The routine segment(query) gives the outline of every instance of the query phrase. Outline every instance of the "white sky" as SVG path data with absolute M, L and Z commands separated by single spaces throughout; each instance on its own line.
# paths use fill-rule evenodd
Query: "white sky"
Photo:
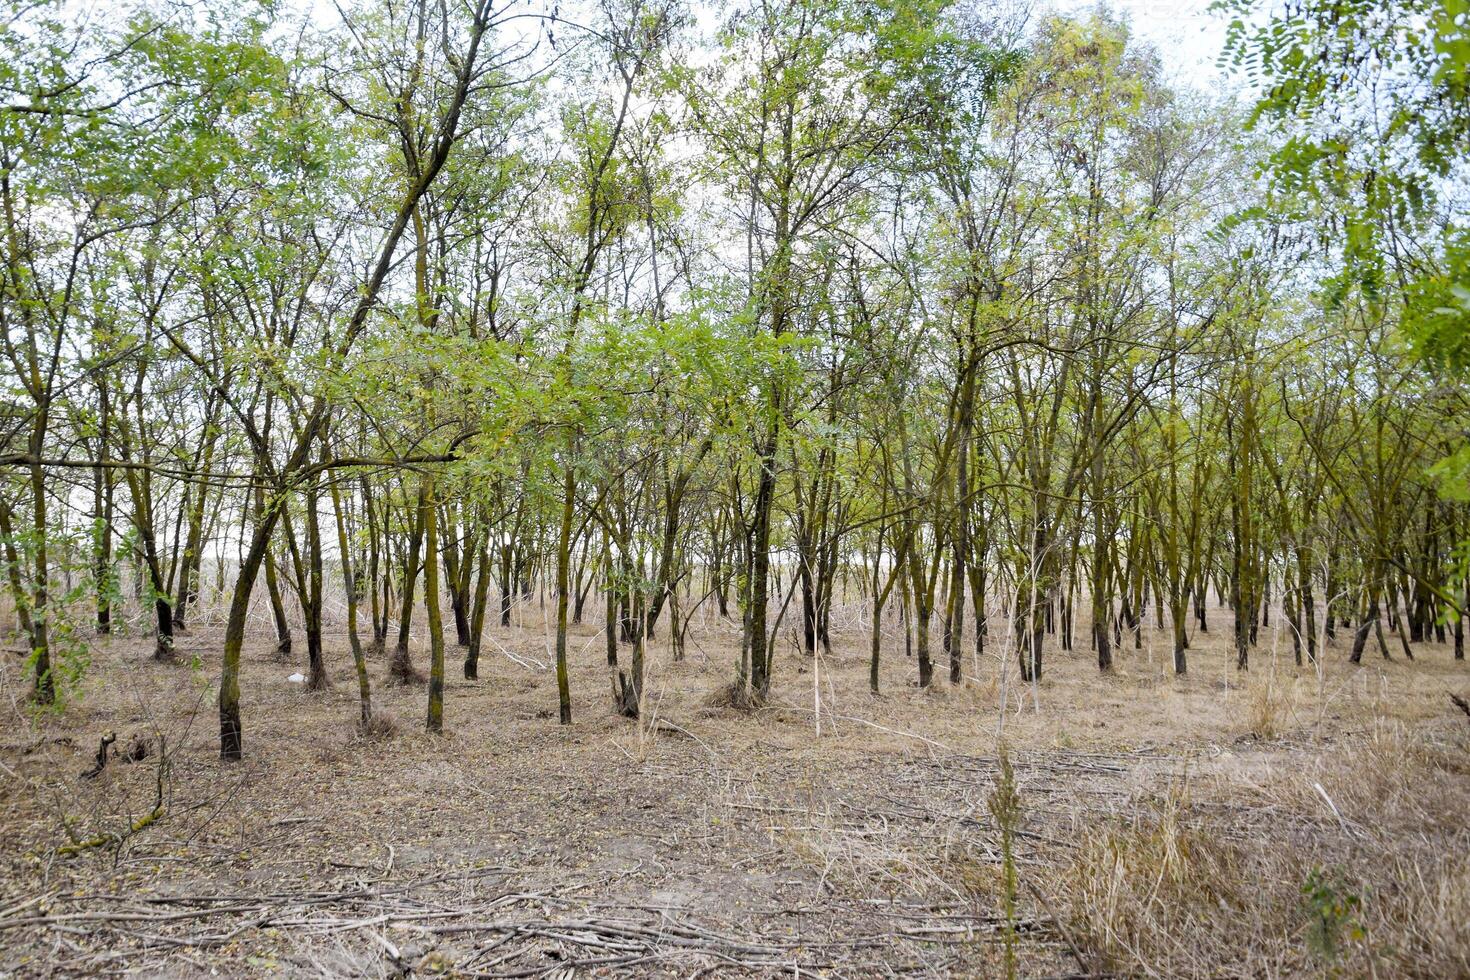
M 1110 9 L 1129 20 L 1135 37 L 1156 47 L 1169 81 L 1217 93 L 1228 76 L 1214 65 L 1224 42 L 1227 17 L 1209 13 L 1210 0 L 1102 0 Z M 1039 14 L 1048 9 L 1075 15 L 1085 14 L 1098 6 L 1098 0 L 1037 0 L 1035 13 Z M 334 23 L 337 19 L 332 0 L 296 0 L 310 7 L 320 24 Z M 532 3 L 534 10 L 550 5 Z

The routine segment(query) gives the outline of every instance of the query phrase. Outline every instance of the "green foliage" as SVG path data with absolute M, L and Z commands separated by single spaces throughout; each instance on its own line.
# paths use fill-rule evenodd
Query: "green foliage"
M 1470 373 L 1470 230 L 1459 230 L 1444 243 L 1438 267 L 1409 282 L 1405 291 L 1404 329 L 1423 358 L 1437 368 L 1449 374 L 1464 376 Z
M 1002 639 L 1095 574 L 1101 617 L 1120 596 L 1182 619 L 1203 586 L 1328 579 L 1340 606 L 1414 593 L 1389 557 L 1443 585 L 1449 538 L 1462 534 L 1465 514 L 1426 493 L 1437 479 L 1447 501 L 1470 497 L 1460 407 L 1466 363 L 1466 242 L 1448 188 L 1459 175 L 1463 46 L 1432 5 L 1296 4 L 1261 29 L 1236 25 L 1231 54 L 1264 88 L 1248 139 L 1229 108 L 1167 83 L 1160 60 L 1110 14 L 1025 19 L 947 0 L 787 0 L 742 4 L 707 41 L 682 6 L 655 0 L 587 4 L 590 29 L 571 49 L 531 50 L 494 24 L 463 104 L 454 103 L 471 27 L 460 4 L 342 4 L 349 25 L 324 36 L 274 5 L 144 3 L 83 33 L 59 3 L 9 4 L 22 27 L 0 31 L 0 158 L 8 190 L 0 313 L 6 317 L 5 452 L 15 468 L 45 457 L 44 493 L 16 479 L 5 501 L 53 542 L 53 570 L 105 549 L 88 479 L 108 470 L 113 522 L 147 525 L 175 563 L 190 503 L 205 500 L 210 553 L 234 557 L 236 528 L 253 529 L 257 487 L 278 528 L 271 568 L 294 571 L 308 505 L 333 479 L 350 547 L 372 549 L 379 579 L 399 589 L 420 478 L 437 487 L 445 549 L 485 550 L 520 575 L 567 573 L 579 590 L 605 562 L 613 585 L 653 601 L 677 577 L 735 587 L 733 617 L 783 597 L 756 594 L 758 546 L 793 599 L 783 629 L 807 614 L 791 558 L 828 585 L 869 569 L 904 611 L 905 634 L 977 625 L 948 595 L 1006 596 L 989 636 Z M 115 605 L 152 591 L 118 588 L 149 542 L 127 530 L 93 591 Z M 16 600 L 47 605 L 28 571 L 40 550 L 21 542 Z M 1413 68 L 1423 76 L 1376 103 L 1362 93 Z
M 56 695 L 51 701 L 34 703 L 36 710 L 60 713 L 79 697 L 91 660 L 89 626 L 83 625 L 96 592 L 87 548 L 82 547 L 92 535 L 81 529 L 69 533 L 57 528 L 48 537 L 47 544 L 62 560 L 52 562 L 54 580 L 48 582 L 50 592 L 46 606 L 38 611 L 29 600 L 30 593 L 27 589 L 11 598 L 34 618 L 44 617 L 48 628 L 48 657 L 50 678 Z M 18 529 L 9 541 L 0 541 L 0 546 L 8 544 L 16 549 L 16 571 L 24 581 L 28 581 L 39 537 L 33 528 Z M 37 669 L 40 651 L 32 647 L 24 662 L 24 673 L 34 675 Z M 0 549 L 0 577 L 10 577 L 11 568 Z M 60 588 L 61 583 L 70 581 L 69 587 Z M 116 593 L 115 583 L 107 588 Z
M 1254 21 L 1248 0 L 1218 0 L 1216 9 L 1234 13 L 1223 58 L 1242 71 L 1260 93 L 1250 123 L 1270 130 L 1280 138 L 1268 161 L 1273 193 L 1267 219 L 1307 223 L 1320 246 L 1341 266 L 1322 294 L 1328 303 L 1345 304 L 1356 294 L 1400 320 L 1399 327 L 1430 366 L 1460 376 L 1470 369 L 1470 264 L 1462 204 L 1453 193 L 1470 165 L 1470 14 L 1463 0 L 1308 0 Z M 1440 477 L 1464 470 L 1458 452 L 1439 465 Z M 1452 477 L 1441 481 L 1453 494 L 1463 481 Z
M 90 645 L 84 630 L 79 628 L 69 615 L 53 615 L 49 622 L 49 671 L 55 697 L 46 702 L 31 702 L 36 710 L 59 714 L 78 699 L 91 661 Z M 25 660 L 24 671 L 32 675 L 37 670 L 39 651 L 33 649 Z M 65 607 L 74 604 L 85 596 L 85 590 L 75 590 L 55 604 Z
M 1319 868 L 1313 868 L 1302 885 L 1303 909 L 1307 919 L 1306 940 L 1309 949 L 1314 956 L 1329 966 L 1337 962 L 1348 944 L 1362 941 L 1367 936 L 1359 920 L 1362 903 L 1361 898 L 1349 890 L 1344 878 Z
M 1355 200 L 1365 218 L 1391 214 L 1402 220 L 1422 213 L 1437 195 L 1436 178 L 1448 177 L 1463 160 L 1470 141 L 1470 45 L 1466 41 L 1464 4 L 1458 0 L 1349 0 L 1315 0 L 1287 7 L 1252 25 L 1252 5 L 1244 0 L 1223 0 L 1215 7 L 1233 14 L 1224 57 L 1263 92 L 1252 119 L 1289 129 L 1294 137 L 1273 158 L 1278 172 L 1293 188 Z

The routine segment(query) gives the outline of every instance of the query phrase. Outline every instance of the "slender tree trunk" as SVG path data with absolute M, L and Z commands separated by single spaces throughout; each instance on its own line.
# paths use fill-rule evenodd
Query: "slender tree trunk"
M 487 543 L 488 535 L 482 535 L 480 539 L 477 560 L 478 568 L 475 580 L 473 604 L 471 616 L 469 642 L 464 663 L 464 677 L 472 681 L 478 678 L 478 666 L 488 602 L 489 589 L 493 575 L 493 570 Z
M 270 549 L 270 538 L 267 537 L 262 559 L 272 613 L 277 635 L 276 653 L 283 657 L 288 656 L 292 650 L 293 642 L 280 591 L 274 558 Z M 260 488 L 256 488 L 257 514 L 264 514 L 265 509 L 264 491 Z M 272 529 L 279 516 L 279 511 L 271 515 L 269 519 Z M 262 516 L 257 520 L 265 520 Z
M 421 520 L 424 526 L 424 574 L 427 627 L 429 632 L 431 657 L 428 693 L 426 728 L 430 733 L 441 733 L 443 728 L 443 710 L 445 649 L 440 601 L 439 556 L 439 542 L 437 524 L 437 506 L 433 498 L 433 478 L 427 474 L 422 478 L 420 504 L 422 509 Z
M 269 544 L 279 512 L 278 506 L 273 499 L 267 506 L 262 492 L 258 497 L 257 520 L 250 544 L 234 587 L 226 627 L 218 701 L 220 722 L 221 758 L 227 761 L 239 761 L 243 752 L 243 732 L 240 708 L 239 669 L 250 599 L 254 582 L 269 551 Z
M 400 684 L 419 683 L 423 679 L 413 666 L 409 648 L 416 582 L 421 559 L 426 522 L 424 518 L 425 502 L 430 491 L 430 479 L 426 476 L 420 478 L 417 505 L 411 522 L 409 551 L 403 572 L 401 607 L 397 640 L 389 669 L 390 678 Z
M 1466 614 L 1462 613 L 1455 618 L 1453 631 L 1454 649 L 1454 659 L 1458 661 L 1465 661 L 1465 622 Z M 1461 609 L 1470 610 L 1470 581 L 1467 581 Z
M 380 655 L 384 652 L 387 629 L 387 603 L 385 598 L 381 601 L 379 587 L 381 553 L 380 548 L 380 529 L 375 505 L 368 480 L 364 477 L 360 479 L 368 537 L 368 570 L 366 591 L 370 597 L 370 612 L 372 623 L 372 647 L 375 653 Z
M 323 554 L 318 508 L 320 500 L 319 482 L 314 478 L 306 493 L 306 513 L 309 609 L 306 618 L 306 629 L 309 667 L 308 676 L 308 688 L 312 690 L 325 690 L 331 687 L 331 680 L 324 663 L 323 638 Z
M 359 635 L 357 609 L 360 598 L 359 582 L 353 566 L 351 546 L 340 491 L 335 481 L 329 481 L 330 492 L 335 520 L 346 598 L 347 627 L 348 639 L 358 683 L 360 712 L 359 723 L 364 730 L 369 726 L 372 714 L 370 680 L 365 654 Z M 325 446 L 323 452 L 324 459 L 326 454 Z
M 96 601 L 96 628 L 98 633 L 105 635 L 111 633 L 112 600 L 116 585 L 113 566 L 114 479 L 110 468 L 99 466 L 94 469 L 94 507 L 96 559 L 94 565 L 94 574 Z M 104 379 L 99 386 L 99 458 L 105 459 L 108 455 L 110 419 L 108 385 Z M 9 555 L 13 571 L 15 567 L 13 555 Z M 6 536 L 8 542 L 10 533 L 7 529 Z M 27 619 L 26 632 L 30 631 Z M 10 527 L 7 519 L 4 527 Z M 18 611 L 22 607 L 17 600 Z
M 514 546 L 508 542 L 500 547 L 500 622 L 502 627 L 509 627 L 511 623 L 511 615 L 513 603 L 513 556 Z
M 609 536 L 604 528 L 603 536 L 604 564 L 603 586 L 604 594 L 605 624 L 604 633 L 607 665 L 611 668 L 616 668 L 618 664 L 618 647 L 616 590 L 614 582 L 614 563 Z M 614 682 L 614 698 L 618 694 Z
M 0 498 L 0 536 L 3 540 L 8 582 L 12 594 L 18 628 L 28 639 L 34 634 L 30 613 L 29 600 L 20 572 L 22 567 L 15 543 L 15 535 L 12 518 L 13 510 L 8 500 Z
M 568 655 L 569 572 L 571 540 L 577 478 L 570 458 L 564 470 L 562 507 L 557 549 L 556 582 L 557 586 L 556 605 L 556 676 L 558 693 L 560 725 L 572 724 L 572 710 L 569 686 Z M 574 439 L 569 449 L 574 459 L 577 448 Z
M 208 482 L 201 481 L 196 487 L 188 517 L 186 543 L 181 562 L 178 588 L 172 611 L 174 628 L 181 631 L 185 629 L 190 605 L 197 603 L 199 596 L 199 580 L 202 564 L 204 522 L 207 504 L 210 497 Z M 218 440 L 219 429 L 210 410 L 206 418 L 207 431 L 200 459 L 202 471 L 207 474 L 211 469 Z
M 769 591 L 771 521 L 775 492 L 778 443 L 778 423 L 775 396 L 772 392 L 770 416 L 759 456 L 759 475 L 754 514 L 749 611 L 749 641 L 752 690 L 761 700 L 769 696 L 770 684 L 771 651 L 767 631 Z
M 920 688 L 928 688 L 932 685 L 933 668 L 930 652 L 930 623 L 932 615 L 932 607 L 925 597 L 924 583 L 916 581 L 910 584 L 914 600 L 915 646 L 918 663 L 918 683 Z
M 148 579 L 148 592 L 154 608 L 155 630 L 155 646 L 153 658 L 158 663 L 172 663 L 175 658 L 172 608 L 167 586 L 164 579 L 156 540 L 151 488 L 148 473 L 129 469 L 127 475 L 131 495 L 133 499 L 134 521 Z
M 946 641 L 949 663 L 949 680 L 951 684 L 959 684 L 963 675 L 963 654 L 962 649 L 964 629 L 966 547 L 962 544 L 956 543 L 951 569 L 946 628 Z M 963 522 L 967 519 L 962 514 L 959 521 Z

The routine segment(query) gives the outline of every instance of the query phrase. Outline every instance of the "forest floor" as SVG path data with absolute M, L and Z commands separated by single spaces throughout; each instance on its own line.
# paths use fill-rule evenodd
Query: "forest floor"
M 1470 669 L 1443 645 L 1420 644 L 1415 662 L 1373 658 L 1351 667 L 1341 634 L 1318 669 L 1294 667 L 1286 636 L 1264 629 L 1248 674 L 1225 652 L 1225 611 L 1195 641 L 1187 677 L 1169 672 L 1167 634 L 1145 627 L 1142 650 L 1126 644 L 1111 675 L 1100 676 L 1089 651 L 1051 652 L 1039 686 L 1000 680 L 1000 642 L 953 687 L 942 667 L 932 690 L 918 691 L 900 638 L 885 658 L 882 697 L 867 693 L 866 633 L 856 615 L 818 662 L 787 646 L 778 652 L 772 702 L 751 711 L 720 705 L 737 659 L 738 626 L 712 619 L 693 628 L 686 660 L 673 664 L 662 641 L 651 647 L 646 718 L 640 724 L 614 715 L 599 628 L 575 628 L 572 727 L 558 726 L 547 628 L 533 605 L 513 628 L 488 627 L 478 682 L 460 679 L 460 650 L 450 643 L 444 735 L 424 734 L 425 688 L 387 686 L 381 657 L 372 662 L 376 710 L 396 717 L 396 732 L 367 739 L 356 732 L 356 685 L 344 639 L 327 643 L 334 689 L 307 693 L 263 636 L 247 646 L 242 682 L 246 761 L 219 762 L 214 697 L 221 633 L 206 623 L 180 638 L 178 666 L 155 665 L 143 639 L 96 642 L 84 687 L 56 714 L 30 711 L 17 656 L 0 660 L 0 976 L 769 976 L 1004 976 L 1009 949 L 1018 976 L 1470 975 L 1470 722 L 1447 695 L 1470 696 Z M 992 809 L 1004 696 L 1004 740 L 1019 798 L 1009 836 Z M 147 758 L 112 761 L 96 779 L 82 779 L 106 730 L 121 750 L 150 739 Z M 1006 912 L 1006 836 L 1017 876 L 1014 911 Z

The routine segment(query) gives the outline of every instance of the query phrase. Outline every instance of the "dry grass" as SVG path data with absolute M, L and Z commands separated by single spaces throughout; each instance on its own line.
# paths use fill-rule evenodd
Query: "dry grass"
M 1249 685 L 1248 733 L 1262 740 L 1270 740 L 1278 735 L 1285 720 L 1284 716 L 1289 706 L 1289 693 L 1283 692 L 1276 682 L 1274 676 L 1268 676 Z
M 1470 975 L 1470 834 L 1465 823 L 1470 791 L 1466 778 L 1470 728 L 1460 725 L 1424 731 L 1386 722 L 1364 736 L 1346 739 L 1260 790 L 1248 801 L 1212 798 L 1179 789 L 1146 809 L 1107 820 L 1054 875 L 1051 886 L 1093 969 L 1154 976 L 1271 976 L 1320 974 L 1441 977 Z
M 365 725 L 360 724 L 357 730 L 358 734 L 366 741 L 389 741 L 399 734 L 400 724 L 396 716 L 390 712 L 379 710 L 372 713 Z
M 716 688 L 703 698 L 702 706 L 712 712 L 729 711 L 744 713 L 752 712 L 765 705 L 763 700 L 745 683 L 736 680 Z
M 245 651 L 245 765 L 218 762 L 212 699 L 220 635 L 205 615 L 180 643 L 180 666 L 152 664 L 145 638 L 97 644 L 85 690 L 59 714 L 30 713 L 15 660 L 0 662 L 0 820 L 0 974 L 267 972 L 386 976 L 398 969 L 379 939 L 402 951 L 423 942 L 408 924 L 360 925 L 376 915 L 460 915 L 445 926 L 514 919 L 531 932 L 515 935 L 470 930 L 443 935 L 434 952 L 461 973 L 531 970 L 588 952 L 532 932 L 621 910 L 657 925 L 664 916 L 783 955 L 788 967 L 750 966 L 753 976 L 800 969 L 850 975 L 982 976 L 1002 974 L 1005 882 L 1000 831 L 989 807 L 1002 728 L 1016 770 L 1017 974 L 1028 977 L 1098 969 L 1157 976 L 1468 975 L 1469 726 L 1444 693 L 1470 689 L 1465 665 L 1427 644 L 1416 660 L 1347 665 L 1344 645 L 1328 650 L 1321 673 L 1295 667 L 1267 630 L 1248 674 L 1238 673 L 1220 634 L 1196 635 L 1187 676 L 1172 675 L 1166 632 L 1119 651 L 1116 670 L 1100 677 L 1087 650 L 1051 652 L 1040 684 L 1020 685 L 1002 636 L 965 662 L 966 683 L 918 691 L 897 620 L 888 621 L 881 697 L 867 693 L 867 634 L 860 603 L 833 618 L 848 624 L 819 666 L 779 642 L 771 702 L 757 705 L 731 681 L 739 627 L 702 612 L 691 627 L 687 660 L 675 664 L 664 642 L 650 644 L 644 718 L 630 721 L 614 711 L 597 626 L 573 631 L 573 726 L 558 726 L 548 624 L 535 603 L 517 604 L 515 625 L 488 631 L 477 682 L 448 678 L 443 737 L 423 734 L 424 690 L 385 683 L 386 656 L 373 654 L 375 731 L 360 734 L 349 654 L 340 637 L 326 649 L 334 690 L 302 692 L 263 634 Z M 62 858 L 67 818 L 87 833 L 121 827 L 152 803 L 153 771 L 146 761 L 79 783 L 101 732 L 164 734 L 173 754 L 166 814 L 112 852 Z M 206 921 L 98 927 L 81 934 L 47 926 L 5 929 L 39 895 L 57 915 L 140 908 L 140 894 L 277 896 L 258 910 Z M 688 939 L 651 952 L 629 974 L 684 976 L 762 952 L 702 952 Z M 355 895 L 368 888 L 376 907 L 345 899 L 302 911 L 302 893 Z M 296 925 L 252 926 L 265 914 Z

